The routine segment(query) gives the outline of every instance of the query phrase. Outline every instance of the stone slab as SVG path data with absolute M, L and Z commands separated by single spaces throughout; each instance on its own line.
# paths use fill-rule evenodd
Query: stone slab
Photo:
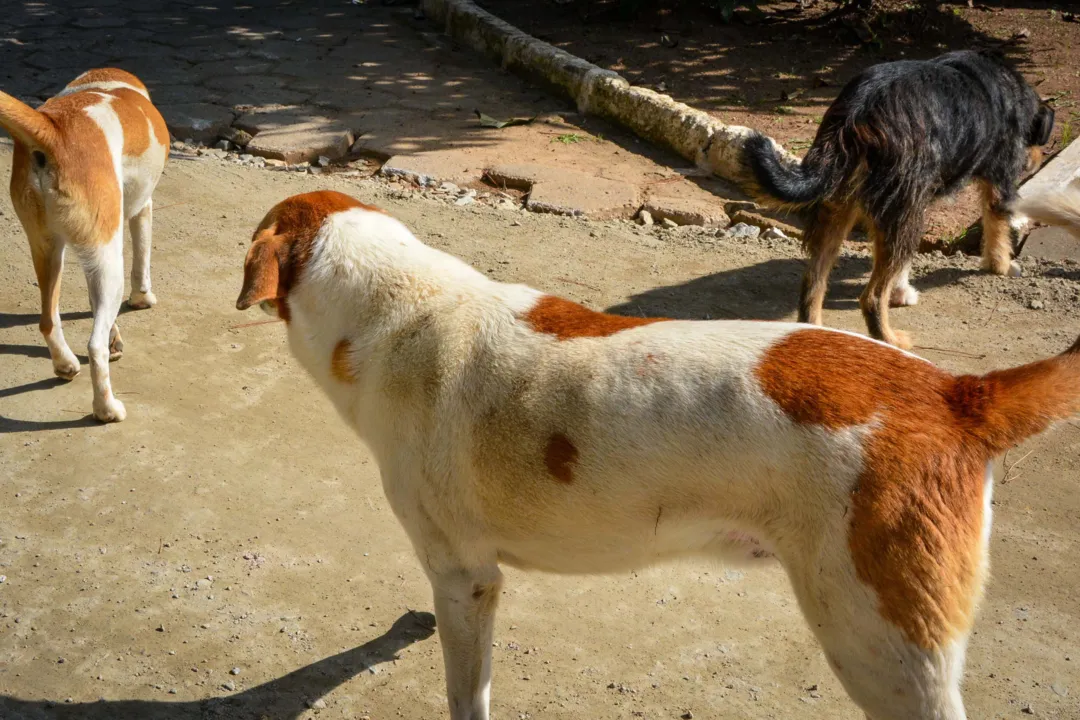
M 1054 261 L 1069 260 L 1080 262 L 1080 242 L 1064 228 L 1056 227 L 1038 227 L 1031 232 L 1024 243 L 1020 254 L 1024 257 L 1031 257 Z
M 690 183 L 661 181 L 647 188 L 648 195 L 645 200 L 643 209 L 649 212 L 655 221 L 671 220 L 679 225 L 696 225 L 726 227 L 730 222 L 721 200 L 714 195 Z
M 1019 194 L 1023 197 L 1028 197 L 1065 186 L 1075 178 L 1080 177 L 1080 142 L 1074 141 L 1060 152 L 1056 156 L 1020 187 Z
M 230 126 L 235 116 L 233 112 L 221 106 L 203 103 L 187 103 L 185 104 L 161 105 L 158 108 L 165 120 L 170 132 L 175 138 L 183 140 L 189 138 L 203 142 L 213 141 L 222 132 Z
M 272 127 L 258 131 L 245 148 L 248 153 L 262 157 L 283 160 L 289 163 L 295 163 L 317 160 L 321 155 L 333 159 L 345 156 L 353 142 L 353 132 L 332 118 L 314 117 L 304 121 L 293 122 L 279 127 Z M 250 133 L 255 125 L 245 125 L 241 128 Z
M 596 219 L 629 218 L 637 214 L 642 203 L 637 189 L 628 183 L 599 177 L 568 169 L 531 164 L 493 166 L 484 172 L 487 179 L 497 185 L 527 190 L 526 208 L 532 211 L 585 217 Z

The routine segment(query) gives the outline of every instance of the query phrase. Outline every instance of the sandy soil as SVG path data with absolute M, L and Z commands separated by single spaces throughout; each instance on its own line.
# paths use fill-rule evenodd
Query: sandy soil
M 272 204 L 292 193 L 327 186 L 386 207 L 430 243 L 457 254 L 498 279 L 524 281 L 599 307 L 690 317 L 792 317 L 801 263 L 796 246 L 785 241 L 736 242 L 694 229 L 666 231 L 619 222 L 595 223 L 477 205 L 462 207 L 368 179 L 276 173 L 203 160 L 171 162 L 156 198 L 154 281 L 159 307 L 121 316 L 127 354 L 113 366 L 113 381 L 130 414 L 122 425 L 101 426 L 88 419 L 91 395 L 88 371 L 69 384 L 55 380 L 37 329 L 37 296 L 27 245 L 5 194 L 0 201 L 0 626 L 0 718 L 12 719 L 445 718 L 441 655 L 431 628 L 429 587 L 384 499 L 369 456 L 287 354 L 280 325 L 239 326 L 265 317 L 233 310 L 245 248 L 255 224 Z M 691 562 L 611 577 L 566 578 L 510 571 L 497 624 L 493 705 L 495 718 L 859 718 L 805 628 L 780 570 L 743 573 Z M 1072 422 L 1011 451 L 996 492 L 992 582 L 971 646 L 965 692 L 972 718 L 1080 718 L 1080 492 L 1080 426 Z M 1026 278 L 1012 281 L 975 273 L 975 259 L 921 256 L 915 277 L 924 302 L 894 314 L 897 326 L 914 331 L 922 353 L 954 371 L 977 371 L 1039 358 L 1065 348 L 1080 331 L 1080 266 L 1025 263 Z M 832 325 L 863 331 L 854 302 L 870 264 L 866 256 L 850 252 L 839 265 L 825 318 Z M 81 356 L 90 328 L 80 269 L 69 262 L 63 299 L 67 336 Z M 0 181 L 6 181 L 11 150 L 0 147 Z

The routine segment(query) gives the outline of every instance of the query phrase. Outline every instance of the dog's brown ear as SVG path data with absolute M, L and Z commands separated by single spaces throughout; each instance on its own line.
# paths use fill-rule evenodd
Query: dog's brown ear
M 245 259 L 243 285 L 236 304 L 237 309 L 245 310 L 256 304 L 269 300 L 274 300 L 284 297 L 287 289 L 281 280 L 287 275 L 290 247 L 285 236 L 276 234 L 276 225 L 258 231 Z
M 1028 141 L 1028 146 L 1042 146 L 1049 142 L 1051 134 L 1053 129 L 1055 117 L 1055 111 L 1048 103 L 1042 102 L 1034 118 L 1030 129 Z

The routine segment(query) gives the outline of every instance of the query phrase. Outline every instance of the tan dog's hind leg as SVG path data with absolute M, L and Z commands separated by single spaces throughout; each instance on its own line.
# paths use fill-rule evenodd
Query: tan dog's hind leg
M 144 309 L 154 306 L 157 301 L 151 289 L 150 264 L 152 237 L 152 198 L 146 204 L 141 211 L 130 219 L 129 224 L 132 240 L 131 294 L 128 303 L 131 308 Z
M 124 406 L 115 396 L 111 387 L 109 365 L 110 354 L 122 351 L 122 342 L 115 322 L 123 299 L 124 282 L 123 273 L 122 232 L 118 232 L 110 242 L 103 246 L 84 249 L 82 257 L 93 314 L 93 326 L 88 346 L 93 388 L 93 410 L 95 418 L 104 422 L 118 422 L 124 420 L 126 413 Z
M 1018 263 L 1012 259 L 1012 228 L 1009 214 L 998 206 L 998 193 L 992 184 L 985 181 L 978 181 L 983 203 L 982 228 L 982 268 L 998 275 L 1018 277 L 1023 273 Z
M 31 253 L 41 295 L 41 315 L 39 328 L 49 349 L 55 374 L 63 379 L 72 380 L 80 371 L 80 363 L 67 344 L 62 331 L 59 304 L 62 271 L 64 262 L 65 246 L 35 232 L 30 238 Z
M 443 652 L 451 720 L 488 720 L 489 712 L 492 637 L 495 612 L 502 582 L 502 576 L 497 565 L 493 565 L 470 569 L 461 568 L 445 572 L 435 572 L 429 568 L 429 575 L 434 591 L 436 621 Z

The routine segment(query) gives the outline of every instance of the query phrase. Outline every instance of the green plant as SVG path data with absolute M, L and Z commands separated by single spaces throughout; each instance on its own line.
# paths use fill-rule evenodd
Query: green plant
M 573 144 L 586 141 L 588 138 L 576 133 L 560 134 L 551 141 L 566 144 Z
M 1062 133 L 1061 138 L 1063 146 L 1067 146 L 1075 139 L 1073 126 L 1069 120 L 1062 124 Z

